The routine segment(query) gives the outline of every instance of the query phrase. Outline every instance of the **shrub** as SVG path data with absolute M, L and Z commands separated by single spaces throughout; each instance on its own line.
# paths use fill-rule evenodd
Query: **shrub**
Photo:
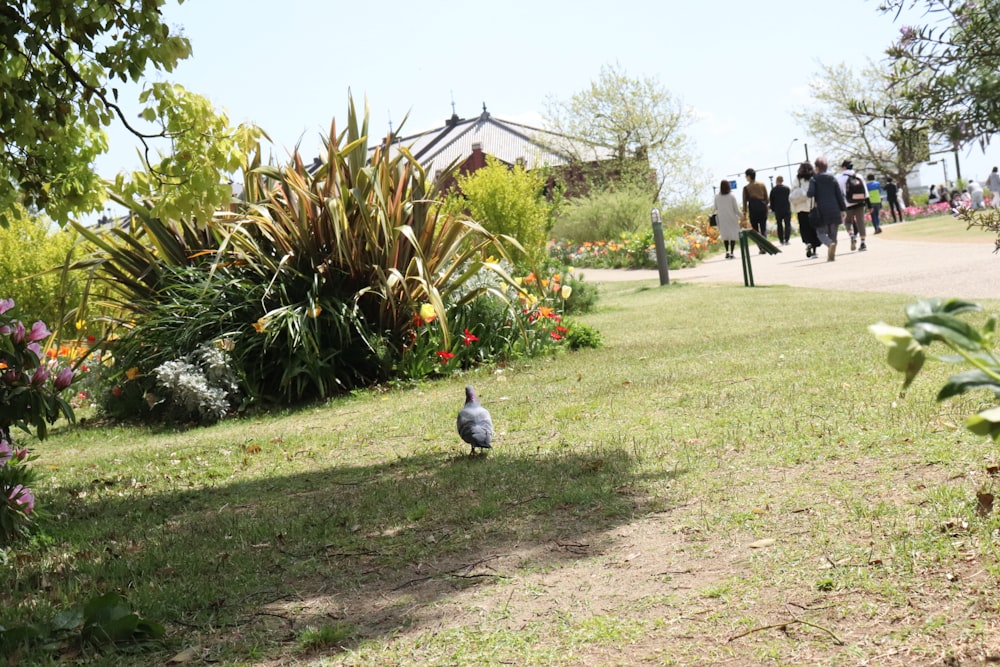
M 650 228 L 651 222 L 650 215 L 654 198 L 648 188 L 636 185 L 621 185 L 617 187 L 593 191 L 588 195 L 568 200 L 560 210 L 552 230 L 553 235 L 572 244 L 579 244 L 619 238 L 623 235 L 631 235 Z
M 516 238 L 528 256 L 523 256 L 517 248 L 510 248 L 516 264 L 528 265 L 544 256 L 544 244 L 552 224 L 553 205 L 545 199 L 546 176 L 543 170 L 528 171 L 521 165 L 510 166 L 490 156 L 485 167 L 466 175 L 458 177 L 457 182 L 461 195 L 449 199 L 449 211 L 457 213 L 454 209 L 464 207 L 468 214 L 488 231 L 497 236 L 507 236 Z
M 0 227 L 0 256 L 4 257 L 0 265 L 0 294 L 16 294 L 19 308 L 58 328 L 66 311 L 72 310 L 79 304 L 80 294 L 79 286 L 72 281 L 61 287 L 58 269 L 66 264 L 74 245 L 75 233 L 71 230 L 52 231 L 50 222 L 43 217 L 19 211 L 8 227 Z

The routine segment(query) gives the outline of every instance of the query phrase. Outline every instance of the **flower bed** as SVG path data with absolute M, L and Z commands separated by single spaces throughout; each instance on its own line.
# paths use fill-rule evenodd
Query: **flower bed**
M 652 231 L 644 234 L 622 234 L 618 239 L 572 244 L 553 238 L 547 244 L 550 257 L 558 263 L 579 268 L 657 268 L 657 260 Z M 664 243 L 670 269 L 674 269 L 695 266 L 711 252 L 719 248 L 717 235 L 691 231 L 667 233 L 665 229 Z

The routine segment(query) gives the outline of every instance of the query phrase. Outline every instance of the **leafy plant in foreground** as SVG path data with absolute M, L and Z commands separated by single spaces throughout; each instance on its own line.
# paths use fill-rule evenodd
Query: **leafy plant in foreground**
M 974 367 L 952 376 L 936 395 L 938 402 L 962 394 L 972 389 L 985 388 L 1000 398 L 1000 360 L 994 352 L 997 319 L 995 315 L 989 317 L 981 330 L 957 316 L 982 310 L 978 304 L 955 299 L 928 299 L 910 305 L 905 308 L 907 319 L 903 328 L 880 322 L 868 327 L 878 339 L 889 347 L 888 364 L 904 375 L 902 393 L 914 382 L 928 356 L 950 363 L 965 363 Z M 1000 441 L 1000 407 L 992 407 L 968 418 L 965 426 L 977 435 L 989 435 L 995 442 Z M 947 355 L 931 355 L 928 348 L 935 342 L 942 344 L 955 353 Z
M 6 628 L 0 625 L 0 654 L 16 656 L 20 653 L 42 650 L 53 652 L 84 645 L 99 647 L 124 643 L 146 643 L 161 638 L 166 633 L 160 624 L 142 619 L 133 611 L 119 594 L 110 592 L 91 599 L 81 607 L 72 607 L 59 612 L 50 621 Z

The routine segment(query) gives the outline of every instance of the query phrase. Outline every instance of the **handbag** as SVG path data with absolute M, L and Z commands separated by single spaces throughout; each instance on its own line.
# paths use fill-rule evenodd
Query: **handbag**
M 709 216 L 709 226 L 713 227 L 717 227 L 718 225 L 718 221 L 717 214 L 714 213 Z
M 815 228 L 823 226 L 821 213 L 819 208 L 816 204 L 815 199 L 810 199 L 811 207 L 808 213 L 808 219 L 810 224 Z

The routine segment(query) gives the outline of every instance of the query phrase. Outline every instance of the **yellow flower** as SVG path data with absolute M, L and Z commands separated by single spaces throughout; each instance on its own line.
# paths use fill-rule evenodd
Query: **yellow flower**
M 432 304 L 428 303 L 425 303 L 421 305 L 419 313 L 421 318 L 426 322 L 431 322 L 438 316 Z
M 128 380 L 134 380 L 139 374 L 139 369 L 136 367 L 132 367 L 127 370 L 125 374 Z
M 266 322 L 264 317 L 262 317 L 257 320 L 258 321 L 252 324 L 257 333 L 264 333 L 266 328 Z
M 569 285 L 563 285 L 561 289 L 561 296 L 564 300 L 569 299 L 572 293 L 572 287 Z
M 75 326 L 77 330 L 81 330 L 85 328 L 87 323 L 86 324 L 86 320 L 81 319 L 76 321 Z
M 307 310 L 306 314 L 311 318 L 316 319 L 321 313 L 323 309 L 319 306 L 315 306 Z

